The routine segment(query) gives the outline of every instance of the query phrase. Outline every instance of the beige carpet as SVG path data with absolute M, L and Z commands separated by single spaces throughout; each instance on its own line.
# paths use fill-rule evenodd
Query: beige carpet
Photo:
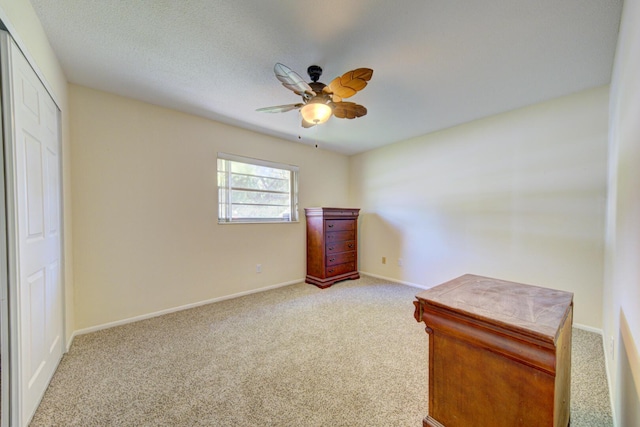
M 418 289 L 363 276 L 360 280 L 343 282 L 324 290 L 302 283 L 77 337 L 56 373 L 30 426 L 419 426 L 427 411 L 428 338 L 423 325 L 413 319 L 413 301 Z M 572 383 L 572 426 L 612 426 L 600 336 L 574 329 Z

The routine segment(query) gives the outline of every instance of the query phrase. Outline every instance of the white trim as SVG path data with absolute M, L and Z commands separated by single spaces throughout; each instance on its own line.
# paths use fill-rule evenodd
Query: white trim
M 18 247 L 17 205 L 15 191 L 16 184 L 15 180 L 14 139 L 15 134 L 14 117 L 12 109 L 13 88 L 11 84 L 12 74 L 11 59 L 13 50 L 11 48 L 11 34 L 5 31 L 0 31 L 0 42 L 2 46 L 0 50 L 0 76 L 2 80 L 2 85 L 5 89 L 2 94 L 2 110 L 5 177 L 5 196 L 7 253 L 9 328 L 9 360 L 8 373 L 5 377 L 9 383 L 9 402 L 8 415 L 5 415 L 3 421 L 7 420 L 12 425 L 22 425 L 22 370 L 21 359 L 22 337 L 20 333 L 20 308 L 17 289 L 18 275 L 20 265 Z
M 427 290 L 432 288 L 434 286 L 428 286 L 404 281 L 375 274 L 363 271 L 360 271 L 361 274 L 384 280 L 387 280 L 405 285 L 421 289 Z M 574 322 L 572 327 L 590 332 L 596 333 L 603 336 L 603 330 L 598 328 Z
M 0 6 L 0 20 L 5 27 L 7 31 L 11 36 L 19 49 L 27 60 L 51 97 L 59 110 L 62 111 L 60 102 L 56 94 L 52 89 L 44 75 L 38 66 L 34 58 L 29 52 L 26 45 L 13 25 L 4 10 L 2 6 Z
M 616 376 L 619 381 L 621 375 L 629 375 L 621 371 L 623 368 L 620 355 L 625 354 L 631 373 L 631 382 L 636 385 L 640 385 L 640 355 L 630 327 L 624 309 L 621 305 L 620 309 L 617 345 L 614 354 L 616 361 Z M 619 386 L 617 391 L 624 392 Z M 614 393 L 610 392 L 612 397 Z M 615 415 L 613 420 L 616 420 Z M 623 407 L 623 412 L 625 412 Z M 623 419 L 624 417 L 621 413 Z
M 573 322 L 573 327 L 590 332 L 596 333 L 602 336 L 603 334 L 603 330 L 597 328 L 582 324 Z M 602 347 L 605 349 L 606 351 L 606 347 Z
M 292 171 L 295 172 L 299 172 L 299 166 L 265 160 L 244 156 L 221 152 L 217 152 L 217 158 L 220 159 L 243 163 L 252 164 L 272 168 Z
M 219 225 L 236 225 L 240 224 L 244 225 L 251 224 L 298 224 L 301 222 L 299 220 L 293 221 L 287 221 L 276 220 L 272 221 L 245 221 L 223 222 L 218 222 Z
M 262 292 L 299 283 L 305 280 L 301 278 L 295 280 L 237 293 L 201 301 L 158 311 L 112 322 L 86 328 L 74 331 L 71 340 L 76 336 L 131 323 L 156 317 L 209 304 L 222 301 Z M 67 346 L 72 346 L 70 341 Z
M 58 201 L 57 205 L 59 221 L 59 267 L 60 271 L 62 331 L 60 331 L 63 341 L 66 333 L 64 266 L 63 250 L 64 246 L 63 230 L 62 151 L 62 134 L 61 111 L 40 73 L 36 69 L 32 60 L 20 47 L 10 32 L 3 30 L 0 33 L 1 78 L 4 91 L 2 95 L 3 142 L 5 174 L 5 191 L 8 265 L 9 279 L 8 292 L 10 341 L 9 380 L 10 394 L 9 415 L 4 417 L 3 422 L 8 418 L 11 425 L 28 425 L 32 418 L 63 355 L 63 349 L 60 348 L 59 358 L 46 374 L 41 374 L 44 387 L 36 386 L 31 393 L 24 377 L 26 371 L 24 358 L 28 356 L 23 344 L 28 337 L 23 335 L 22 319 L 25 312 L 20 299 L 21 280 L 19 272 L 23 263 L 20 258 L 19 214 L 17 196 L 17 166 L 21 164 L 17 158 L 16 138 L 18 134 L 16 121 L 19 114 L 14 108 L 16 94 L 14 82 L 15 74 L 18 70 L 14 61 L 25 61 L 29 71 L 38 81 L 38 93 L 46 93 L 53 103 L 56 110 L 58 133 L 55 137 L 58 151 L 58 186 L 57 190 Z M 35 392 L 38 396 L 28 395 Z
M 606 338 L 604 333 L 602 336 L 602 342 L 604 354 L 606 376 L 608 384 L 609 396 L 611 411 L 612 413 L 613 427 L 620 427 L 619 423 L 616 416 L 616 409 L 614 399 L 613 385 L 613 381 L 610 369 L 610 365 L 609 352 L 607 351 Z
M 360 271 L 360 275 L 361 274 L 365 275 L 384 280 L 386 280 L 397 283 L 417 288 L 425 290 L 429 289 L 433 286 L 428 286 L 404 281 L 397 279 L 383 276 L 371 273 L 364 271 Z
M 299 170 L 298 166 L 246 157 L 226 153 L 218 152 L 216 166 L 217 173 L 218 219 L 218 224 L 231 223 L 286 223 L 299 221 L 298 193 L 297 195 Z M 272 193 L 288 197 L 289 218 L 282 216 L 274 216 L 270 218 L 263 218 L 249 215 L 243 218 L 234 218 L 233 213 L 234 206 L 243 204 L 232 200 L 233 190 L 251 191 L 265 194 Z M 233 171 L 233 164 L 240 164 L 261 167 L 276 171 L 287 172 L 289 188 L 287 191 L 261 189 L 248 184 L 246 188 L 238 188 L 234 186 L 232 177 L 237 173 Z M 220 178 L 222 172 L 225 176 L 225 184 L 221 185 Z M 248 205 L 261 206 L 268 206 L 256 204 L 247 201 Z M 283 181 L 285 178 L 277 178 Z M 288 205 L 281 205 L 283 208 Z
M 73 342 L 73 341 L 78 333 L 77 331 L 74 331 L 68 339 L 66 343 L 66 348 L 65 353 L 67 353 L 70 349 Z
M 0 363 L 4 370 L 4 374 L 1 382 L 0 391 L 0 407 L 5 409 L 3 417 L 0 417 L 0 427 L 9 427 L 10 382 L 12 374 L 11 367 L 11 355 L 9 351 L 10 347 L 11 332 L 9 328 L 10 323 L 9 296 L 9 285 L 10 281 L 9 266 L 8 239 L 6 232 L 1 232 L 0 237 L 0 323 L 1 327 L 0 334 Z M 5 196 L 5 176 L 4 135 L 0 131 L 0 226 L 3 231 L 8 229 L 7 216 L 6 218 L 7 199 Z M 0 63 L 4 62 L 7 55 L 3 52 L 3 48 L 0 48 Z M 4 112 L 2 99 L 0 99 L 0 117 Z M 0 79 L 1 81 L 2 68 L 0 64 Z

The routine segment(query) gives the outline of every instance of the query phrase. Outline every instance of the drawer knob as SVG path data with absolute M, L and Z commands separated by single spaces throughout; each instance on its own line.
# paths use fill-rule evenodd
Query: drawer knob
M 330 246 L 328 249 L 331 251 L 334 250 L 334 247 Z
M 329 261 L 331 262 L 335 261 L 335 258 L 330 258 Z
M 351 243 L 347 245 L 349 246 L 347 247 L 352 248 L 353 246 L 353 244 Z
M 328 228 L 333 228 L 334 224 L 328 224 Z
M 329 273 L 333 273 L 334 271 L 334 269 L 329 269 L 328 271 Z

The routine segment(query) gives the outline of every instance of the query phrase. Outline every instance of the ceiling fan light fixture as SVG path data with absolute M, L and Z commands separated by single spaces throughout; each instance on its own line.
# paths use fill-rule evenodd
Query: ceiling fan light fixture
M 332 113 L 332 108 L 324 102 L 324 101 L 321 97 L 317 97 L 311 100 L 301 108 L 301 114 L 304 120 L 309 123 L 317 125 L 318 124 L 324 123 L 331 117 Z
M 309 128 L 327 121 L 332 115 L 340 119 L 352 119 L 366 115 L 368 110 L 363 106 L 352 102 L 344 102 L 343 99 L 350 97 L 366 87 L 373 74 L 373 70 L 368 68 L 357 68 L 337 77 L 328 85 L 318 81 L 322 73 L 321 67 L 314 65 L 310 66 L 307 70 L 312 82 L 308 84 L 295 72 L 281 63 L 277 63 L 274 67 L 274 73 L 283 86 L 302 97 L 301 103 L 274 106 L 256 109 L 257 111 L 270 113 L 285 112 L 299 109 L 303 118 L 302 123 L 302 128 Z

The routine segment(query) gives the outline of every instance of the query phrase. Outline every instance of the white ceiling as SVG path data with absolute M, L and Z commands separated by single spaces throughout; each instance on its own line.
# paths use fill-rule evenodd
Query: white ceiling
M 623 0 L 324 0 L 100 0 L 31 0 L 70 82 L 126 96 L 268 134 L 348 154 L 355 153 L 538 102 L 609 83 Z M 300 98 L 282 86 L 273 74 L 273 65 L 280 61 L 307 79 L 306 68 L 314 63 L 325 69 L 320 81 L 326 83 L 349 70 L 361 67 L 374 68 L 373 78 L 365 89 L 348 100 L 367 106 L 368 115 L 354 120 L 332 118 L 326 123 L 307 130 L 301 127 L 299 111 L 276 114 L 257 113 L 256 108 L 298 102 Z

